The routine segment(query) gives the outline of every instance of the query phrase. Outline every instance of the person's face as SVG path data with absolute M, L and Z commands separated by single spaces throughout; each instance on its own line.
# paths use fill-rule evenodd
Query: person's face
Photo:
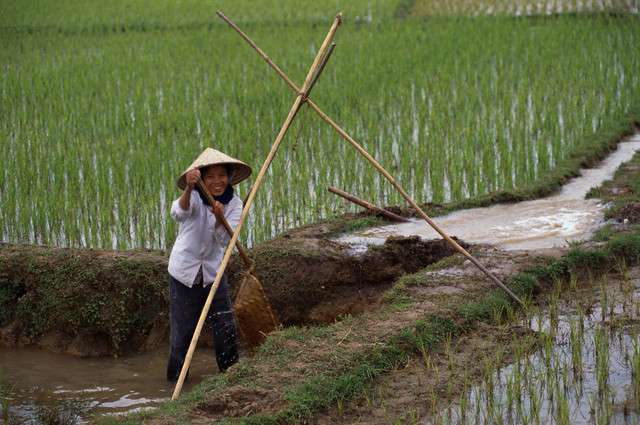
M 205 169 L 202 175 L 202 179 L 206 187 L 211 194 L 215 196 L 219 196 L 223 194 L 226 187 L 228 183 L 228 178 L 227 171 L 225 167 L 221 165 L 215 165 L 209 167 Z

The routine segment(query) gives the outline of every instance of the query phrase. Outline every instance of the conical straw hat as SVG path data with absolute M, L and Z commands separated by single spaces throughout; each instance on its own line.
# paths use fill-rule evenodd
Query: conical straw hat
M 235 185 L 248 178 L 252 172 L 252 168 L 243 162 L 212 148 L 206 148 L 198 157 L 182 174 L 177 181 L 177 184 L 180 189 L 186 189 L 186 173 L 191 170 L 197 168 L 201 169 L 202 168 L 213 165 L 224 165 L 226 164 L 233 165 L 234 171 L 230 183 L 231 185 Z

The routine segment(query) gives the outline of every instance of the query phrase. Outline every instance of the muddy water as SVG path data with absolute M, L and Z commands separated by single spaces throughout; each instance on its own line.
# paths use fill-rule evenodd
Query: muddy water
M 500 423 L 529 424 L 639 424 L 640 418 L 640 269 L 634 269 L 629 275 L 615 283 L 601 282 L 585 293 L 574 293 L 552 302 L 550 307 L 528 321 L 528 325 L 545 336 L 538 351 L 528 356 L 521 356 L 513 363 L 497 370 L 485 371 L 482 384 L 471 387 L 457 400 L 435 418 L 428 419 L 422 423 L 481 424 Z
M 26 349 L 0 349 L 0 381 L 11 390 L 8 397 L 10 415 L 18 421 L 26 421 L 38 416 L 36 412 L 44 406 L 63 406 L 66 410 L 80 411 L 80 417 L 86 420 L 91 414 L 116 414 L 128 411 L 150 408 L 171 397 L 173 386 L 165 381 L 165 371 L 168 348 L 130 357 L 85 359 L 38 350 Z M 184 389 L 188 390 L 206 376 L 217 373 L 213 350 L 197 349 Z
M 596 199 L 584 199 L 590 188 L 598 186 L 604 181 L 610 179 L 621 164 L 631 159 L 634 153 L 640 149 L 640 135 L 636 135 L 628 140 L 619 144 L 618 149 L 606 158 L 597 168 L 581 170 L 581 176 L 572 180 L 555 195 L 545 198 L 512 204 L 504 204 L 458 211 L 433 220 L 446 232 L 470 243 L 490 243 L 507 250 L 534 250 L 568 245 L 568 241 L 587 239 L 602 225 L 605 206 Z M 338 241 L 349 244 L 355 252 L 362 252 L 370 245 L 383 243 L 386 238 L 394 235 L 399 236 L 418 235 L 426 239 L 441 237 L 422 220 L 415 219 L 407 223 L 371 228 L 363 231 L 341 236 Z

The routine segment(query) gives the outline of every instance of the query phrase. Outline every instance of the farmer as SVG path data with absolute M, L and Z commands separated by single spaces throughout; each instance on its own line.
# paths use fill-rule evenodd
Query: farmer
M 207 148 L 178 179 L 178 187 L 183 190 L 182 195 L 172 203 L 170 215 L 179 225 L 178 235 L 170 255 L 168 269 L 170 277 L 170 354 L 167 369 L 167 380 L 176 381 L 179 376 L 198 320 L 221 262 L 230 237 L 221 222 L 223 216 L 234 229 L 239 222 L 243 206 L 242 201 L 234 192 L 233 186 L 251 175 L 251 168 L 242 162 L 214 149 Z M 227 279 L 225 274 L 214 296 L 207 320 L 211 320 L 217 364 L 220 371 L 224 371 L 238 360 L 236 340 L 236 328 L 232 312 Z M 196 184 L 200 178 L 215 200 L 214 205 L 210 205 L 205 195 Z

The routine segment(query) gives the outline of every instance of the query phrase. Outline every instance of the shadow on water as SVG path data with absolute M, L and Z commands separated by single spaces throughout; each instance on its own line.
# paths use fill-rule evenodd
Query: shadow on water
M 33 349 L 0 349 L 0 378 L 3 388 L 3 404 L 8 405 L 8 413 L 12 423 L 32 422 L 57 423 L 43 420 L 40 416 L 59 414 L 71 419 L 62 423 L 79 423 L 94 414 L 116 414 L 152 408 L 171 397 L 173 385 L 165 381 L 165 371 L 168 348 L 128 357 L 114 358 L 80 358 Z M 213 350 L 199 348 L 194 357 L 184 389 L 188 390 L 208 376 L 218 373 Z M 6 406 L 0 405 L 2 419 Z

